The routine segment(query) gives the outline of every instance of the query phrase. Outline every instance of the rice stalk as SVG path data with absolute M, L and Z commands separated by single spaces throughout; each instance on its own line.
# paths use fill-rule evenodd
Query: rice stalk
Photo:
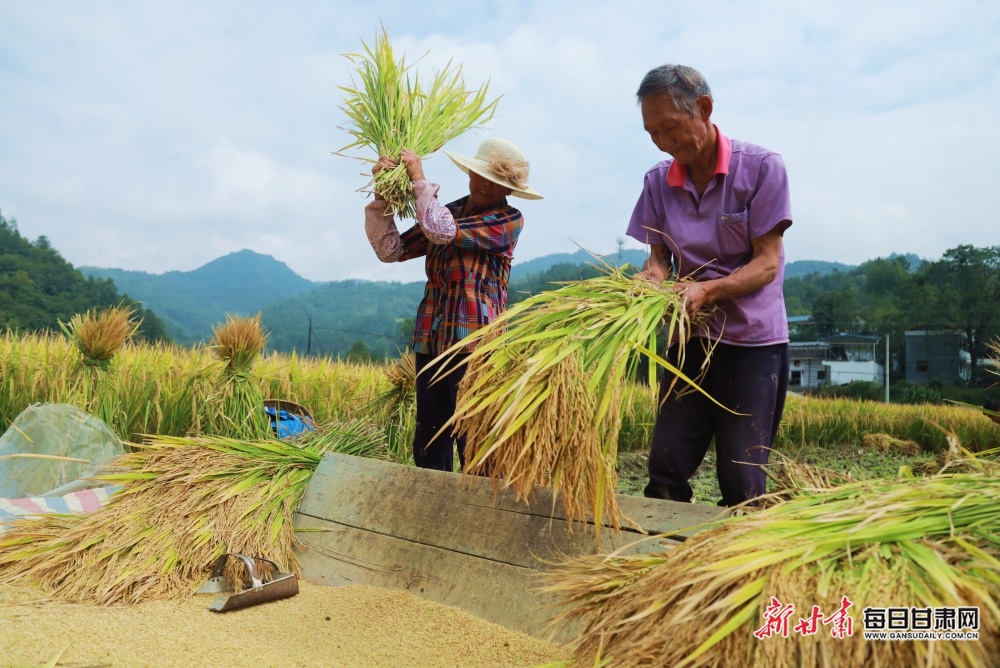
M 238 317 L 227 313 L 225 322 L 213 328 L 212 351 L 218 359 L 225 363 L 225 371 L 232 374 L 247 374 L 261 354 L 267 341 L 267 336 L 262 329 L 261 314 L 249 317 Z
M 915 456 L 921 454 L 921 449 L 918 443 L 911 440 L 898 439 L 888 434 L 880 433 L 874 433 L 870 434 L 865 434 L 862 438 L 862 445 L 876 449 L 886 454 L 890 454 L 890 451 L 897 450 L 909 456 Z
M 587 666 L 608 660 L 616 666 L 754 666 L 855 665 L 878 666 L 928 665 L 971 666 L 991 665 L 1000 650 L 1000 476 L 978 473 L 946 475 L 912 481 L 865 481 L 797 497 L 750 515 L 724 520 L 668 552 L 651 555 L 588 557 L 571 560 L 551 576 L 547 591 L 562 599 L 556 623 L 583 622 L 583 629 L 572 643 L 576 665 Z M 935 641 L 867 642 L 862 635 L 863 610 L 867 607 L 980 607 L 979 642 Z M 829 616 L 843 606 L 847 596 L 854 635 L 837 638 L 826 625 L 809 637 L 792 631 L 798 620 L 807 618 L 813 604 Z M 753 632 L 762 628 L 771 596 L 794 607 L 787 637 L 757 639 Z
M 406 349 L 399 358 L 383 367 L 383 372 L 391 388 L 381 393 L 368 403 L 364 412 L 375 422 L 385 425 L 388 446 L 392 454 L 391 460 L 398 463 L 411 464 L 413 460 L 412 445 L 414 434 L 416 410 L 416 367 L 415 353 Z
M 355 66 L 351 86 L 339 87 L 346 94 L 342 108 L 352 125 L 345 129 L 354 140 L 335 153 L 341 155 L 348 149 L 369 147 L 377 154 L 397 159 L 402 148 L 409 148 L 424 158 L 467 130 L 488 122 L 492 117 L 499 99 L 487 102 L 488 83 L 474 91 L 466 90 L 461 66 L 448 63 L 443 70 L 436 71 L 429 87 L 423 86 L 417 73 L 411 73 L 404 56 L 396 60 L 385 28 L 375 37 L 374 48 L 363 42 L 364 54 L 344 54 Z M 359 190 L 373 189 L 386 199 L 389 212 L 405 217 L 415 218 L 415 203 L 405 166 L 401 162 L 396 168 L 382 171 Z M 375 163 L 374 159 L 364 158 L 364 162 Z
M 551 485 L 558 491 L 569 522 L 586 520 L 590 515 L 598 529 L 605 520 L 618 530 L 619 518 L 614 492 L 617 488 L 616 462 L 623 386 L 637 375 L 640 354 L 649 357 L 648 379 L 650 386 L 656 386 L 656 365 L 664 368 L 679 379 L 697 388 L 696 383 L 656 353 L 656 338 L 661 326 L 665 326 L 667 341 L 682 350 L 696 322 L 692 322 L 669 281 L 660 286 L 626 277 L 623 268 L 607 267 L 607 275 L 581 281 L 568 282 L 556 290 L 541 293 L 517 304 L 437 358 L 435 377 L 456 366 L 468 365 L 459 389 L 456 411 L 448 424 L 466 438 L 466 472 L 487 474 L 498 484 L 515 488 L 517 499 L 530 499 L 535 485 Z M 455 362 L 455 354 L 473 349 L 463 361 Z
M 100 478 L 105 482 L 122 486 L 109 503 L 94 513 L 82 515 L 48 515 L 14 520 L 0 537 L 0 582 L 30 582 L 40 585 L 56 600 L 114 605 L 189 596 L 204 582 L 215 559 L 225 552 L 238 552 L 269 558 L 297 573 L 299 569 L 292 549 L 295 542 L 291 517 L 323 453 L 334 451 L 364 456 L 385 456 L 384 444 L 378 431 L 364 422 L 325 426 L 291 443 L 274 439 L 254 443 L 219 437 L 186 438 L 158 436 L 111 464 L 121 469 Z
M 237 317 L 227 314 L 226 322 L 212 329 L 214 334 L 211 350 L 224 365 L 220 375 L 217 394 L 206 398 L 203 414 L 205 418 L 204 433 L 246 440 L 264 439 L 271 434 L 270 423 L 263 409 L 263 395 L 260 385 L 252 380 L 251 373 L 254 364 L 258 359 L 268 339 L 261 326 L 261 313 L 251 317 Z
M 801 495 L 823 493 L 835 487 L 859 481 L 849 473 L 843 473 L 822 468 L 772 450 L 769 457 L 769 464 L 760 467 L 773 485 L 772 491 L 755 499 L 755 508 L 765 508 Z M 738 511 L 750 510 L 750 507 Z
M 84 314 L 75 314 L 68 323 L 59 322 L 59 326 L 67 337 L 80 353 L 82 365 L 106 369 L 111 360 L 138 331 L 142 321 L 134 319 L 135 312 L 133 308 L 122 303 L 105 309 L 99 312 L 94 309 Z

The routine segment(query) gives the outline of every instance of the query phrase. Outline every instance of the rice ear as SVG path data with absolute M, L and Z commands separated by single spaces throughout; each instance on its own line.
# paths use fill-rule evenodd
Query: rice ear
M 68 323 L 59 322 L 60 328 L 81 354 L 81 360 L 84 365 L 105 368 L 118 351 L 136 334 L 141 326 L 141 321 L 134 318 L 135 308 L 122 303 L 99 312 L 95 309 L 83 314 L 75 314 Z
M 615 497 L 617 486 L 617 442 L 622 420 L 622 387 L 636 377 L 639 355 L 675 375 L 681 372 L 655 352 L 657 335 L 665 314 L 672 327 L 667 334 L 671 343 L 683 348 L 686 341 L 677 334 L 694 327 L 671 283 L 658 286 L 628 278 L 624 268 L 606 267 L 607 275 L 581 281 L 566 282 L 558 289 L 537 294 L 505 311 L 493 322 L 459 342 L 432 362 L 433 379 L 460 365 L 466 365 L 454 414 L 447 425 L 466 438 L 466 472 L 488 472 L 497 484 L 513 487 L 518 498 L 529 499 L 536 485 L 550 485 L 556 490 L 570 522 L 593 520 L 598 532 L 603 521 L 618 529 L 621 521 Z M 454 355 L 472 346 L 473 353 L 457 364 Z M 695 380 L 680 375 L 682 381 L 696 387 Z
M 378 155 L 397 159 L 402 148 L 408 148 L 425 157 L 471 128 L 487 123 L 493 117 L 499 98 L 487 102 L 488 83 L 474 91 L 466 90 L 461 67 L 450 62 L 433 76 L 429 86 L 424 86 L 403 57 L 396 59 L 384 26 L 371 47 L 363 42 L 364 53 L 345 54 L 355 67 L 351 86 L 339 87 L 346 94 L 342 108 L 352 124 L 345 129 L 354 140 L 335 153 L 342 156 L 348 149 L 369 147 Z M 387 199 L 389 212 L 406 217 L 415 218 L 415 203 L 405 166 L 401 163 L 394 168 L 382 171 L 359 190 L 373 189 Z
M 39 584 L 56 600 L 113 605 L 190 596 L 207 577 L 206 568 L 225 551 L 265 556 L 296 572 L 292 514 L 324 452 L 335 451 L 364 456 L 386 456 L 380 430 L 360 421 L 324 426 L 293 442 L 273 440 L 249 442 L 219 437 L 184 438 L 160 436 L 115 461 L 116 472 L 100 478 L 104 482 L 121 486 L 109 504 L 90 514 L 38 516 L 13 520 L 0 538 L 0 582 L 29 581 Z
M 568 561 L 546 578 L 550 584 L 544 589 L 561 600 L 554 622 L 582 624 L 582 629 L 571 644 L 576 666 L 611 659 L 616 666 L 671 666 L 931 665 L 935 657 L 945 665 L 966 666 L 990 665 L 1000 648 L 1000 513 L 1000 477 L 980 473 L 944 475 L 913 481 L 864 481 L 800 494 L 765 510 L 720 521 L 666 553 L 583 557 Z M 863 609 L 867 607 L 980 607 L 979 641 L 975 642 L 936 641 L 870 642 L 863 638 Z M 816 635 L 758 640 L 752 633 L 761 626 L 770 597 L 795 606 L 788 630 L 816 604 L 828 616 L 849 600 L 854 632 L 850 637 L 834 637 L 826 625 Z

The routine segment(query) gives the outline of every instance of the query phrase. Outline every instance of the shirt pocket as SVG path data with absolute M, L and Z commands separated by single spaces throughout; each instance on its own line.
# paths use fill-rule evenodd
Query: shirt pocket
M 748 209 L 739 212 L 731 213 L 721 213 L 718 218 L 718 233 L 722 252 L 726 255 L 744 255 L 752 251 L 752 245 L 749 236 L 749 218 Z

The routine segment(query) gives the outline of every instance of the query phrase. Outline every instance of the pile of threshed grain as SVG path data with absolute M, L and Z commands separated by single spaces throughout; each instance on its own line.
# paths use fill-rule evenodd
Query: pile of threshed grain
M 324 587 L 302 582 L 297 596 L 221 615 L 206 609 L 214 595 L 196 596 L 180 601 L 153 601 L 130 607 L 102 607 L 37 601 L 40 590 L 0 585 L 0 661 L 3 665 L 124 666 L 185 667 L 207 665 L 216 667 L 267 666 L 325 666 L 351 668 L 362 666 L 406 666 L 410 668 L 453 666 L 492 668 L 535 666 L 567 656 L 563 648 L 493 624 L 458 609 L 424 600 L 407 592 L 360 586 Z

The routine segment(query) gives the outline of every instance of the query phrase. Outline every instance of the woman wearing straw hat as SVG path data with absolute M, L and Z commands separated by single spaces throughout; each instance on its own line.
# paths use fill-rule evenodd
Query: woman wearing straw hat
M 416 357 L 416 392 L 417 414 L 413 449 L 416 466 L 452 472 L 454 434 L 449 431 L 435 439 L 435 435 L 454 413 L 457 391 L 465 366 L 460 367 L 432 385 L 427 374 L 420 373 L 435 357 L 472 332 L 488 324 L 506 308 L 508 280 L 513 252 L 523 225 L 522 213 L 507 203 L 508 194 L 530 200 L 543 198 L 528 185 L 529 163 L 517 145 L 503 139 L 491 138 L 484 140 L 473 158 L 444 151 L 469 178 L 469 194 L 444 206 L 437 200 L 438 185 L 426 180 L 419 155 L 404 148 L 398 157 L 406 166 L 416 200 L 417 224 L 400 234 L 383 198 L 376 191 L 375 198 L 365 209 L 366 234 L 381 262 L 400 262 L 424 256 L 427 279 L 424 296 L 417 313 L 412 344 Z M 373 174 L 394 167 L 398 162 L 382 155 L 373 168 Z M 464 441 L 458 439 L 459 462 L 464 465 Z

